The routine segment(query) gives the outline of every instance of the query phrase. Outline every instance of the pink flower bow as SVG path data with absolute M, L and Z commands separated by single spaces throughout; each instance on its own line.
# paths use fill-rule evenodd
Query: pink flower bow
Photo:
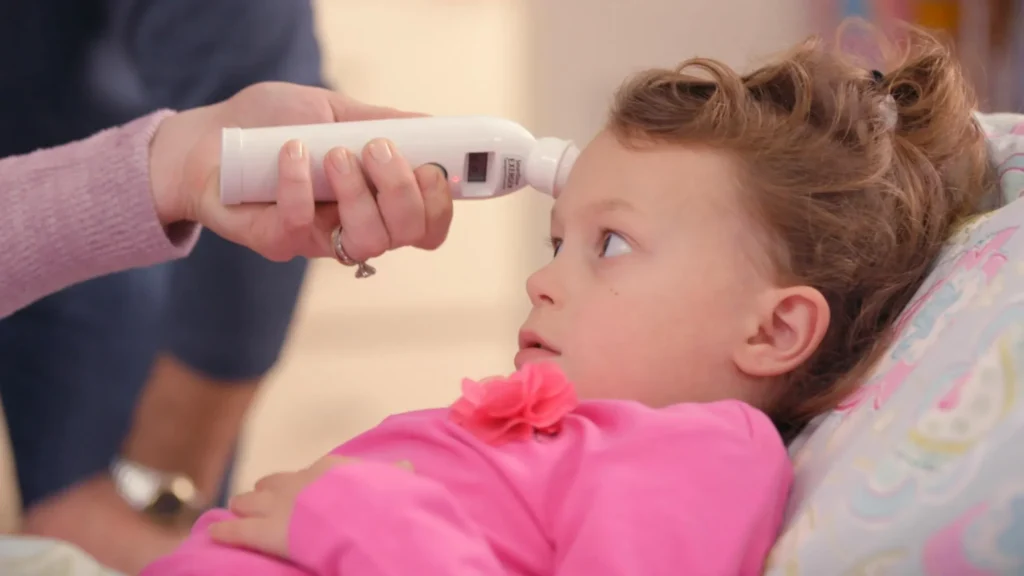
M 462 383 L 463 394 L 450 408 L 450 419 L 486 442 L 496 444 L 507 441 L 528 439 L 535 433 L 554 435 L 560 431 L 563 417 L 574 409 L 578 403 L 574 388 L 557 366 L 549 363 L 531 363 L 507 377 L 492 377 L 479 382 L 465 378 Z

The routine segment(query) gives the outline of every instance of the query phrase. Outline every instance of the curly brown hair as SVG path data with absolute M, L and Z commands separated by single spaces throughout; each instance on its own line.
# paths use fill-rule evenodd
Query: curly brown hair
M 995 183 L 982 132 L 974 117 L 975 98 L 951 49 L 936 36 L 908 25 L 897 42 L 885 44 L 892 55 L 878 74 L 814 36 L 777 61 L 742 76 L 718 61 L 695 57 L 672 69 L 653 69 L 635 76 L 620 89 L 610 115 L 609 129 L 627 146 L 654 143 L 711 147 L 734 157 L 750 200 L 749 206 L 773 245 L 768 247 L 781 283 L 810 285 L 821 292 L 830 308 L 830 324 L 818 349 L 800 368 L 785 376 L 767 410 L 785 438 L 790 439 L 813 417 L 833 408 L 858 385 L 890 342 L 894 321 L 924 281 L 942 246 L 962 220 L 976 212 Z M 895 127 L 885 115 L 895 102 Z M 705 78 L 689 73 L 703 70 Z

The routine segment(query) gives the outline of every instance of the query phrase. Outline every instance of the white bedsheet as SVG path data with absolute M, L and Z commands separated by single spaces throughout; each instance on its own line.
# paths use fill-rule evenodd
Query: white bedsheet
M 28 536 L 0 535 L 0 574 L 7 576 L 124 576 L 122 573 L 103 567 L 94 559 L 78 548 L 65 542 Z

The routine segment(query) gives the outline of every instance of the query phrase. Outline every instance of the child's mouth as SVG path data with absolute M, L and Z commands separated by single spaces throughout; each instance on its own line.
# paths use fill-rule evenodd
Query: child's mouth
M 539 347 L 531 347 L 519 350 L 514 359 L 514 363 L 517 370 L 528 364 L 552 360 L 559 355 L 551 350 Z
M 519 350 L 514 359 L 515 366 L 517 370 L 527 364 L 550 360 L 560 355 L 560 352 L 548 344 L 540 337 L 535 333 L 528 331 L 521 331 L 519 337 Z

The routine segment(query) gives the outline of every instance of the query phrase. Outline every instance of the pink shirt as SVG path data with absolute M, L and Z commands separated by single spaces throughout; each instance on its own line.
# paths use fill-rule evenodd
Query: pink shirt
M 223 509 L 205 513 L 182 548 L 144 569 L 142 576 L 340 575 L 344 576 L 457 575 L 662 576 L 758 575 L 779 530 L 792 476 L 786 449 L 767 416 L 739 401 L 677 405 L 657 410 L 629 401 L 587 401 L 565 416 L 560 433 L 495 446 L 484 442 L 450 420 L 447 409 L 426 410 L 394 416 L 333 451 L 361 461 L 336 467 L 301 492 L 289 527 L 292 563 L 212 543 L 204 530 L 211 522 L 231 516 Z M 412 462 L 414 473 L 393 464 L 402 460 Z

